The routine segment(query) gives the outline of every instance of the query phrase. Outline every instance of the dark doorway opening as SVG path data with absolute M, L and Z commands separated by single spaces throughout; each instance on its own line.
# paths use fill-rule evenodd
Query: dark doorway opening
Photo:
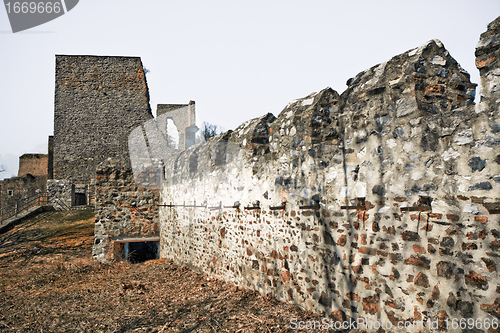
M 87 205 L 86 194 L 84 193 L 75 193 L 75 206 L 78 206 Z
M 128 242 L 124 243 L 124 258 L 128 261 L 132 263 L 137 263 L 158 258 L 158 241 L 145 241 L 143 242 Z

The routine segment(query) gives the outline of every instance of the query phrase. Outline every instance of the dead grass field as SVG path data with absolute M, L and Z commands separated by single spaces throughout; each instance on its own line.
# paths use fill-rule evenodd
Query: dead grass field
M 321 320 L 320 316 L 304 311 L 292 305 L 281 303 L 273 299 L 261 297 L 258 293 L 239 289 L 229 284 L 201 275 L 162 259 L 136 264 L 125 262 L 103 264 L 94 262 L 91 256 L 94 216 L 93 210 L 77 210 L 68 212 L 45 213 L 25 222 L 0 235 L 0 332 L 240 332 L 297 332 L 290 327 L 290 318 L 302 320 Z

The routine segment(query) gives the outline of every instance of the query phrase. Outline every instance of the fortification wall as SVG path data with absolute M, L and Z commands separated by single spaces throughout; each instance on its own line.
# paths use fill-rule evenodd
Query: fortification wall
M 135 128 L 153 117 L 150 109 L 148 88 L 141 60 L 137 57 L 79 56 L 56 55 L 56 64 L 53 152 L 53 167 L 54 179 L 65 179 L 77 184 L 89 184 L 94 177 L 97 165 L 110 157 L 118 159 L 129 162 L 127 139 L 130 132 Z
M 160 209 L 161 256 L 242 287 L 254 289 L 311 310 L 323 312 L 338 320 L 348 317 L 360 317 L 397 324 L 399 320 L 439 320 L 441 328 L 446 318 L 484 318 L 489 314 L 500 317 L 500 287 L 497 266 L 500 262 L 499 200 L 500 180 L 497 89 L 498 60 L 489 60 L 487 70 L 478 57 L 482 80 L 494 87 L 487 88 L 479 105 L 474 105 L 475 84 L 438 40 L 401 54 L 360 74 L 348 81 L 348 89 L 340 96 L 330 88 L 289 103 L 276 119 L 272 114 L 248 121 L 235 130 L 183 151 L 178 158 L 165 161 L 166 183 L 160 200 L 170 206 Z M 497 20 L 491 24 L 478 45 L 488 59 L 495 58 L 499 46 L 485 40 L 499 35 Z
M 19 165 L 18 176 L 22 176 L 28 174 L 35 176 L 48 176 L 48 154 L 23 154 L 19 160 Z
M 45 192 L 46 190 L 47 176 L 32 176 L 31 174 L 27 174 L 19 177 L 14 177 L 6 179 L 0 181 L 0 209 L 8 206 L 15 205 L 17 201 L 35 195 L 39 192 Z
M 122 259 L 123 241 L 132 238 L 140 239 L 149 238 L 159 238 L 158 218 L 159 190 L 147 189 L 139 185 L 143 183 L 151 184 L 158 180 L 157 169 L 144 171 L 136 180 L 130 164 L 120 160 L 109 159 L 101 163 L 97 168 L 96 179 L 95 231 L 94 236 L 93 256 L 97 261 L 108 262 Z

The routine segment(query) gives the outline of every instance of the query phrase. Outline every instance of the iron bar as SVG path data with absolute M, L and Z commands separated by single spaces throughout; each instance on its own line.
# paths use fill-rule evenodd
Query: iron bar
M 427 211 L 431 211 L 432 209 L 432 207 L 430 206 L 418 206 L 416 207 L 401 207 L 400 210 L 402 212 L 410 211 L 408 212 L 415 211 L 420 211 L 418 212 Z
M 262 208 L 259 206 L 247 206 L 249 207 L 244 207 L 245 210 L 259 210 Z
M 282 203 L 282 205 L 280 206 L 270 206 L 269 209 L 272 210 L 282 210 L 286 209 L 286 203 Z
M 319 210 L 320 208 L 320 206 L 318 205 L 312 205 L 308 206 L 299 206 L 299 209 L 310 209 Z

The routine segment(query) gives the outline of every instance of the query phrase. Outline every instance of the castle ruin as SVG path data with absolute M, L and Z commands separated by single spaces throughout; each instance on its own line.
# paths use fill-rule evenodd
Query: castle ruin
M 93 257 L 102 262 L 125 259 L 133 243 L 148 242 L 158 245 L 160 256 L 208 275 L 329 316 L 338 321 L 360 317 L 379 322 L 436 321 L 442 328 L 446 319 L 500 317 L 500 283 L 497 267 L 500 262 L 500 16 L 482 34 L 476 49 L 476 65 L 481 75 L 481 102 L 474 104 L 476 85 L 438 39 L 400 54 L 347 80 L 348 87 L 341 95 L 330 87 L 291 102 L 276 116 L 269 114 L 251 120 L 204 143 L 194 144 L 196 128 L 194 104 L 159 104 L 154 119 L 149 104 L 148 90 L 141 59 L 134 57 L 56 56 L 54 136 L 48 140 L 47 173 L 30 177 L 46 177 L 48 194 L 62 196 L 69 206 L 94 205 L 96 217 Z M 178 150 L 170 148 L 165 124 L 170 118 L 176 124 L 180 134 Z M 37 173 L 31 162 L 22 165 Z

